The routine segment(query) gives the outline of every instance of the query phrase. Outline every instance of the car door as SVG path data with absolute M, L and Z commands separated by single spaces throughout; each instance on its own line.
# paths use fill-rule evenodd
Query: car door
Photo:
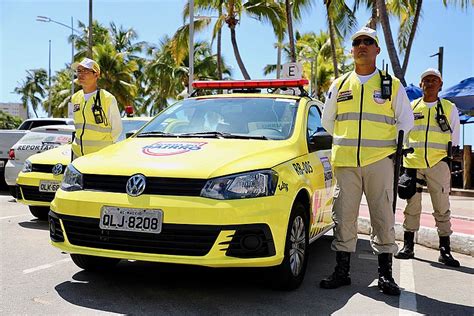
M 331 137 L 323 128 L 321 122 L 321 110 L 322 104 L 318 101 L 312 101 L 308 103 L 307 122 L 307 129 L 306 138 L 308 149 L 308 161 L 313 171 L 309 177 L 311 182 L 312 188 L 311 210 L 312 216 L 312 223 L 310 231 L 310 238 L 319 234 L 332 224 L 332 218 L 331 214 L 332 204 L 332 197 L 334 188 L 333 171 L 330 161 L 331 149 Z

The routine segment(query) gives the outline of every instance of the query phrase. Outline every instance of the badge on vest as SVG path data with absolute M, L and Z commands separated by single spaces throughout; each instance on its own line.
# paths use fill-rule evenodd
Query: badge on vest
M 74 104 L 73 107 L 73 112 L 79 111 L 80 109 L 80 104 Z
M 414 120 L 423 119 L 424 117 L 424 116 L 421 112 L 415 113 L 414 111 L 413 116 L 414 114 Z
M 345 101 L 353 99 L 352 90 L 346 90 L 348 91 L 343 91 L 339 92 L 337 98 L 337 102 Z
M 387 100 L 382 98 L 382 94 L 381 90 L 374 90 L 373 95 L 373 100 L 378 104 L 384 104 L 386 101 Z

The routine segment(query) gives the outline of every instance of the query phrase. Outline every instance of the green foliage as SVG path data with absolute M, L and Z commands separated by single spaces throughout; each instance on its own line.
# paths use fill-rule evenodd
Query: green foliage
M 10 115 L 9 113 L 4 112 L 0 110 L 0 129 L 14 129 L 18 127 L 21 124 L 22 120 L 20 117 Z

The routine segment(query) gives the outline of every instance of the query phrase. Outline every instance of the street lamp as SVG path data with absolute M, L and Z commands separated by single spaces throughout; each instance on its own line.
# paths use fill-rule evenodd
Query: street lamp
M 81 32 L 73 28 L 73 17 L 71 17 L 71 24 L 70 26 L 66 24 L 56 21 L 48 17 L 44 16 L 37 16 L 36 20 L 42 22 L 52 22 L 67 28 L 71 30 L 71 66 L 74 62 L 74 32 L 80 33 Z M 74 72 L 72 72 L 71 75 L 71 98 L 74 93 Z M 50 40 L 49 53 L 49 72 L 51 71 L 51 65 L 50 67 L 51 61 L 51 42 Z M 49 116 L 51 116 L 51 101 L 50 96 L 49 94 L 48 115 Z M 50 82 L 51 74 L 49 73 L 49 90 L 51 90 L 51 84 Z

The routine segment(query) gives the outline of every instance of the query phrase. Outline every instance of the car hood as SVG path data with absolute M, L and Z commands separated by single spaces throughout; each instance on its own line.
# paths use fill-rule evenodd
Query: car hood
M 67 144 L 36 154 L 32 155 L 27 159 L 33 164 L 41 164 L 54 165 L 60 163 L 64 165 L 68 165 L 71 161 L 71 144 Z
M 123 142 L 108 147 L 98 152 L 80 158 L 74 161 L 74 166 L 83 173 L 90 174 L 131 175 L 139 173 L 149 176 L 184 178 L 209 178 L 246 171 L 270 168 L 302 154 L 291 140 L 279 140 L 217 139 L 194 138 L 182 139 L 156 138 L 132 138 Z

